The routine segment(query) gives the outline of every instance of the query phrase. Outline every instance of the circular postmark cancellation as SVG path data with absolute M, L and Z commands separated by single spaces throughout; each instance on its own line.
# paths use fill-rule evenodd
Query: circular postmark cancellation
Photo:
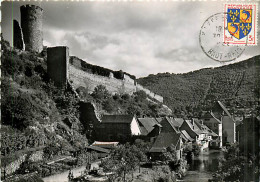
M 228 20 L 227 19 L 227 13 L 218 13 L 209 17 L 203 24 L 200 31 L 199 38 L 200 45 L 204 53 L 210 58 L 216 61 L 221 62 L 226 62 L 235 60 L 237 58 L 242 54 L 246 47 L 246 44 L 242 45 L 228 45 L 230 44 L 224 42 L 224 31 L 228 28 L 224 26 L 224 21 Z

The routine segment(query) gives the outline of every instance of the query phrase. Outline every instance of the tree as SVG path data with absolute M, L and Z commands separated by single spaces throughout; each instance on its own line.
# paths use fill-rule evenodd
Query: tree
M 110 113 L 114 111 L 116 111 L 117 107 L 117 105 L 115 101 L 113 100 L 115 99 L 110 98 L 108 99 L 105 101 L 104 100 L 103 106 L 104 110 L 108 111 Z
M 111 95 L 108 90 L 107 90 L 105 86 L 101 85 L 99 85 L 96 87 L 95 88 L 92 94 L 91 94 L 94 99 L 100 103 L 102 103 L 106 100 L 111 97 Z
M 147 98 L 147 94 L 142 90 L 138 91 L 134 93 L 135 99 L 137 102 L 141 102 L 145 100 Z
M 117 175 L 118 176 L 122 176 L 123 173 L 124 175 L 128 172 L 133 172 L 135 168 L 139 165 L 141 161 L 146 161 L 146 156 L 142 150 L 136 146 L 135 145 L 131 145 L 128 143 L 124 145 L 121 145 L 115 149 L 111 152 L 111 159 L 109 160 L 104 161 L 101 163 L 101 167 L 103 167 L 104 171 L 114 171 Z
M 160 158 L 166 163 L 171 162 L 172 162 L 176 163 L 177 161 L 176 150 L 174 145 L 170 145 L 172 146 L 167 147 L 166 152 L 162 153 Z
M 238 146 L 232 144 L 224 154 L 224 158 L 220 160 L 220 164 L 219 168 L 215 174 L 214 172 L 214 181 L 257 181 L 259 178 L 259 160 L 257 157 L 253 156 L 243 156 L 239 151 L 239 150 Z

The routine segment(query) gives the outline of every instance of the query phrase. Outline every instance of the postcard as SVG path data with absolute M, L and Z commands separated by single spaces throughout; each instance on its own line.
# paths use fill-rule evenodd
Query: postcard
M 197 1 L 145 0 L 102 0 L 92 1 L 72 0 L 44 1 L 1 1 L 1 156 L 1 181 L 12 181 L 74 182 L 81 181 L 141 181 L 145 182 L 158 181 L 211 182 L 226 181 L 259 181 L 260 121 L 260 79 L 259 8 L 259 1 Z

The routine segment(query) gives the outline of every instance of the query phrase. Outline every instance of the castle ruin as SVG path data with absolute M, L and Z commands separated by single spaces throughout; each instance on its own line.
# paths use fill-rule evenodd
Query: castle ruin
M 19 30 L 20 28 L 18 22 L 15 20 L 13 27 L 15 31 L 13 37 L 14 41 L 14 45 L 13 46 L 19 49 L 23 50 L 23 48 L 27 51 L 31 51 L 40 52 L 43 50 L 43 36 L 42 27 L 43 13 L 43 9 L 38 6 L 32 5 L 26 5 L 20 7 L 21 19 L 21 24 L 22 36 L 19 36 Z M 22 47 L 21 49 L 21 41 L 23 42 L 25 47 Z
M 59 46 L 55 47 L 51 47 L 47 48 L 47 72 L 49 77 L 54 83 L 58 87 L 62 89 L 66 88 L 68 83 L 75 88 L 83 87 L 87 89 L 89 93 L 93 92 L 95 87 L 99 85 L 103 85 L 107 88 L 109 92 L 122 94 L 124 93 L 133 94 L 134 92 L 142 90 L 149 96 L 154 99 L 160 102 L 163 102 L 163 97 L 154 93 L 140 85 L 136 81 L 134 76 L 124 72 L 120 71 L 115 71 L 105 68 L 89 64 L 82 60 L 74 56 L 69 57 L 69 48 L 65 46 Z M 20 41 L 23 37 L 23 39 L 25 46 L 25 50 L 41 52 L 43 48 L 43 42 L 42 23 L 43 11 L 40 7 L 32 5 L 20 6 L 21 14 L 21 21 L 22 37 L 16 36 L 14 36 L 15 42 L 19 43 L 20 48 Z M 19 34 L 19 24 L 16 23 L 16 28 Z
M 13 20 L 13 41 L 14 39 L 13 46 L 16 48 L 22 50 L 24 50 L 24 45 L 23 40 L 22 31 L 17 20 Z
M 47 48 L 47 71 L 48 75 L 57 87 L 63 88 L 66 87 L 67 82 L 69 74 L 68 75 L 69 63 L 69 48 L 64 46 L 60 46 L 56 47 L 51 47 Z

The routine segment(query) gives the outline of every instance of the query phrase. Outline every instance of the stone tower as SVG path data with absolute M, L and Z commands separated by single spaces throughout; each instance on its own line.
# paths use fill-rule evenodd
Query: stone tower
M 32 51 L 41 52 L 43 49 L 43 36 L 42 27 L 43 13 L 43 9 L 37 6 L 33 5 L 26 5 L 20 7 L 21 15 L 21 27 L 22 29 L 24 42 L 26 51 Z
M 62 88 L 66 88 L 67 82 L 69 75 L 68 71 L 69 67 L 69 48 L 65 46 L 59 46 L 57 47 L 48 47 L 47 50 L 47 72 L 49 77 L 54 83 L 57 87 Z

